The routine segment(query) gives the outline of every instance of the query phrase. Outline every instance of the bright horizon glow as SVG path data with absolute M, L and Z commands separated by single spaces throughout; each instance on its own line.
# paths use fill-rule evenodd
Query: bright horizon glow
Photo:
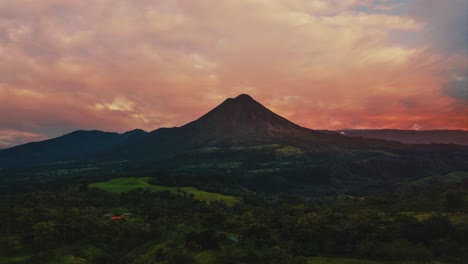
M 149 131 L 162 127 L 180 126 L 201 116 L 227 98 L 246 93 L 276 113 L 302 126 L 314 129 L 377 129 L 384 128 L 425 130 L 440 129 L 468 129 L 468 13 L 468 3 L 464 0 L 248 0 L 242 1 L 174 0 L 123 0 L 77 1 L 55 0 L 34 1 L 26 0 L 0 0 L 0 148 L 57 136 L 79 129 L 123 132 L 137 128 Z

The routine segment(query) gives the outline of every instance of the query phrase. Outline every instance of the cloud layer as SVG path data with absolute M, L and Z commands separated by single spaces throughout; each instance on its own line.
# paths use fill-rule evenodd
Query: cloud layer
M 468 129 L 468 111 L 466 91 L 468 48 L 466 36 L 467 4 L 462 0 L 432 1 L 360 0 L 226 0 L 220 1 L 190 0 L 92 0 L 75 1 L 57 0 L 0 0 L 0 148 L 28 141 L 61 135 L 76 129 L 97 129 L 120 132 L 138 127 L 149 130 L 164 126 L 178 126 L 197 118 L 228 97 L 247 92 L 278 113 L 304 126 L 323 129 L 368 128 Z

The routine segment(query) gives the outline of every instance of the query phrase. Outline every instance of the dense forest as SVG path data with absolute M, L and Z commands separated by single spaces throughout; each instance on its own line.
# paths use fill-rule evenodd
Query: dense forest
M 42 187 L 32 191 L 21 190 L 2 194 L 0 201 L 0 263 L 64 263 L 73 264 L 96 263 L 130 263 L 134 264 L 159 263 L 349 263 L 345 262 L 321 262 L 320 257 L 349 259 L 371 260 L 381 263 L 385 261 L 393 262 L 426 263 L 437 260 L 446 263 L 468 263 L 468 179 L 456 176 L 457 181 L 440 183 L 437 178 L 416 182 L 382 194 L 359 197 L 344 195 L 309 198 L 287 195 L 265 195 L 239 191 L 234 193 L 227 188 L 218 190 L 226 194 L 241 195 L 243 201 L 229 206 L 221 202 L 212 201 L 208 203 L 197 199 L 192 195 L 180 195 L 166 191 L 157 192 L 139 188 L 127 192 L 115 193 L 89 187 L 89 183 L 72 181 L 51 187 Z

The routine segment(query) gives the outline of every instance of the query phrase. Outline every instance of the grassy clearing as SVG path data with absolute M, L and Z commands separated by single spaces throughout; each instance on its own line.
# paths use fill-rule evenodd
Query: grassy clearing
M 285 147 L 275 150 L 275 154 L 279 157 L 283 157 L 298 156 L 299 156 L 305 153 L 304 152 L 302 149 L 296 147 L 290 146 L 285 146 Z
M 113 193 L 122 193 L 141 188 L 142 189 L 146 189 L 157 192 L 166 191 L 176 194 L 181 195 L 192 195 L 198 200 L 204 201 L 208 203 L 216 201 L 222 201 L 227 205 L 231 206 L 241 201 L 240 197 L 225 195 L 217 193 L 213 193 L 204 191 L 193 187 L 173 187 L 153 185 L 149 183 L 150 177 L 145 177 L 141 178 L 119 178 L 110 180 L 105 182 L 93 183 L 88 186 L 91 188 L 97 188 Z
M 464 213 L 455 213 L 448 216 L 451 221 L 453 225 L 454 224 L 456 226 L 466 226 L 468 222 L 468 214 Z
M 18 263 L 18 264 L 27 262 L 31 257 L 31 255 L 18 255 L 20 256 L 8 257 L 0 257 L 0 264 L 14 264 Z
M 417 262 L 408 261 L 390 262 L 386 262 L 370 260 L 361 259 L 347 258 L 324 257 L 323 257 L 313 257 L 308 259 L 308 264 L 398 264 L 416 264 Z M 432 264 L 443 264 L 440 262 L 429 262 Z
M 468 178 L 468 172 L 461 171 L 457 171 L 447 174 L 448 175 L 443 175 L 428 177 L 412 182 L 411 183 L 411 184 L 416 185 L 427 185 L 436 183 L 439 184 L 454 184 L 462 182 L 465 178 Z
M 120 178 L 112 179 L 108 181 L 104 182 L 93 183 L 88 186 L 91 188 L 97 188 L 113 193 L 122 193 L 126 192 L 140 188 L 145 189 L 151 189 L 156 186 L 154 186 L 148 183 L 150 179 L 148 176 L 143 178 Z
M 360 259 L 343 258 L 325 257 L 313 257 L 308 259 L 308 264 L 376 264 L 380 263 L 380 262 L 368 260 Z
M 211 251 L 203 251 L 194 255 L 194 257 L 197 262 L 197 263 L 204 264 L 214 264 L 216 261 L 216 256 L 215 252 Z
M 434 214 L 430 212 L 400 212 L 405 215 L 414 217 L 415 218 L 420 221 L 421 221 L 425 220 L 429 218 Z

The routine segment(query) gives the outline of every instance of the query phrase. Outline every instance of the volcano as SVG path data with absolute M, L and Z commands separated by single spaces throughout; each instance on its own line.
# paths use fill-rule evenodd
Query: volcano
M 117 153 L 125 154 L 128 159 L 135 157 L 144 157 L 148 158 L 169 155 L 197 148 L 217 146 L 237 146 L 254 145 L 277 144 L 288 145 L 311 150 L 349 149 L 386 150 L 418 149 L 425 150 L 445 150 L 457 147 L 446 145 L 408 145 L 397 142 L 380 139 L 349 137 L 339 134 L 322 132 L 300 126 L 288 120 L 273 112 L 246 94 L 242 94 L 234 98 L 229 98 L 200 118 L 180 127 L 158 129 L 141 138 L 124 146 L 120 147 Z
M 248 95 L 242 94 L 235 98 L 228 99 L 208 113 L 200 118 L 184 126 L 180 129 L 189 130 L 200 143 L 206 142 L 215 143 L 244 143 L 250 141 L 256 141 L 268 138 L 280 137 L 284 135 L 289 135 L 297 133 L 302 128 L 295 124 L 269 110 Z
M 273 112 L 246 94 L 242 94 L 234 98 L 229 98 L 200 118 L 180 127 L 158 129 L 150 133 L 146 137 L 123 148 L 118 152 L 130 154 L 127 158 L 135 155 L 156 156 L 163 154 L 173 153 L 195 148 L 214 146 L 228 146 L 274 144 L 285 144 L 305 148 L 328 148 L 336 146 L 364 146 L 372 145 L 376 147 L 390 142 L 382 140 L 365 140 L 357 138 L 351 138 L 335 134 L 328 134 L 302 127 L 288 120 Z
M 3 181 L 24 185 L 31 181 L 32 172 L 39 182 L 61 178 L 81 177 L 97 175 L 157 175 L 169 173 L 174 181 L 189 182 L 195 177 L 209 177 L 201 179 L 199 184 L 223 184 L 228 180 L 252 190 L 263 192 L 285 192 L 318 195 L 328 192 L 346 192 L 381 186 L 392 186 L 402 181 L 412 180 L 453 171 L 468 171 L 468 147 L 454 144 L 406 144 L 389 140 L 347 136 L 336 132 L 314 130 L 300 126 L 271 111 L 248 95 L 242 94 L 234 98 L 229 98 L 198 119 L 179 127 L 157 129 L 148 133 L 141 130 L 133 130 L 122 134 L 99 131 L 76 131 L 57 138 L 22 145 L 0 151 L 0 190 Z
M 276 114 L 268 109 L 248 95 L 242 94 L 235 98 L 228 98 L 221 104 L 200 118 L 179 128 L 191 139 L 191 143 L 196 144 L 201 144 L 215 145 L 217 144 L 230 145 L 261 143 L 276 141 L 281 141 L 287 138 L 297 137 L 307 132 L 313 132 L 313 131 L 302 127 Z
M 66 160 L 98 159 L 100 160 L 122 158 L 130 160 L 149 159 L 155 159 L 199 148 L 217 146 L 235 146 L 277 144 L 288 145 L 308 150 L 353 149 L 378 150 L 411 150 L 438 151 L 455 150 L 462 147 L 454 145 L 410 145 L 382 139 L 375 139 L 344 136 L 340 134 L 318 131 L 300 126 L 276 114 L 246 94 L 242 94 L 234 98 L 229 98 L 200 118 L 181 127 L 161 128 L 148 133 L 140 130 L 134 130 L 123 134 L 111 133 L 99 131 L 78 131 L 56 138 L 40 142 L 30 143 L 0 151 L 0 164 L 18 163 L 51 162 Z

